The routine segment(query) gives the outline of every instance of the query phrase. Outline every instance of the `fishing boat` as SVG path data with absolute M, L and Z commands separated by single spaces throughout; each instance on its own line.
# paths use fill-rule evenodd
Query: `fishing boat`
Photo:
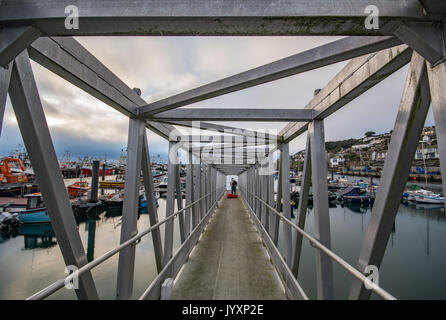
M 163 197 L 167 196 L 168 180 L 168 176 L 164 176 L 161 181 L 157 186 L 157 190 L 159 193 L 161 197 Z M 182 195 L 183 199 L 185 197 L 185 193 L 186 183 L 185 178 L 180 178 L 181 184 Z
M 360 186 L 350 186 L 338 192 L 337 196 L 339 200 L 343 202 L 358 203 L 365 204 L 369 203 L 373 203 L 374 199 L 365 189 Z
M 84 166 L 79 170 L 81 170 L 81 174 L 85 177 L 91 177 L 93 172 L 92 166 Z M 105 168 L 105 175 L 113 175 L 114 173 L 114 169 L 112 168 Z M 103 175 L 102 168 L 99 168 L 99 176 L 101 176 Z
M 420 190 L 410 190 L 405 192 L 403 196 L 409 201 L 415 202 L 421 204 L 439 204 L 444 205 L 445 201 L 445 198 L 436 193 L 433 192 L 428 190 L 422 189 L 418 189 Z
M 19 158 L 14 158 L 8 157 L 0 160 L 0 197 L 11 197 L 22 196 L 25 194 L 38 191 L 38 185 L 28 181 L 28 176 L 27 169 Z
M 67 187 L 68 193 L 70 198 L 73 198 L 80 197 L 87 194 L 87 193 L 90 189 L 87 182 L 79 181 L 78 181 Z
M 19 220 L 23 223 L 49 223 L 50 221 L 41 193 L 32 193 L 34 194 L 25 195 L 25 198 L 27 198 L 27 205 L 25 209 L 16 211 Z
M 123 189 L 125 185 L 125 176 L 121 174 L 118 174 L 115 178 L 115 180 L 107 180 L 99 181 L 99 188 L 108 189 Z M 141 181 L 142 183 L 142 178 Z
M 101 199 L 107 206 L 108 207 L 122 207 L 123 205 L 124 196 L 124 192 L 117 192 L 119 193 L 111 194 L 106 196 Z M 144 189 L 139 190 L 139 209 L 142 209 L 147 208 L 147 198 Z M 156 207 L 158 207 L 158 200 L 160 196 L 159 192 L 155 191 L 154 194 L 156 203 Z
M 162 196 L 166 194 L 167 194 L 168 178 L 168 176 L 164 176 L 161 181 L 157 187 L 158 187 L 159 193 Z

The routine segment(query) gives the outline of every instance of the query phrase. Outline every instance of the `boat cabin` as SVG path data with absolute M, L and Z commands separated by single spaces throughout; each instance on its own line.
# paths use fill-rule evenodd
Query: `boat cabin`
M 27 200 L 27 202 L 26 209 L 28 210 L 32 209 L 41 208 L 45 207 L 45 202 L 44 204 L 43 198 L 40 192 L 38 193 L 36 193 L 28 194 L 24 196 Z

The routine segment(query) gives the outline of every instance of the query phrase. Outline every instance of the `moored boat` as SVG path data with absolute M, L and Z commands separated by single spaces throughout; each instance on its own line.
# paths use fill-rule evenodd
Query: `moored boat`
M 49 223 L 50 221 L 41 193 L 34 193 L 32 194 L 25 195 L 27 202 L 26 208 L 20 210 L 18 208 L 16 212 L 19 220 L 23 223 Z
M 365 204 L 374 202 L 374 197 L 373 197 L 363 188 L 359 186 L 350 186 L 338 192 L 338 199 L 344 202 L 356 203 L 360 203 Z
M 410 190 L 405 192 L 404 195 L 408 201 L 410 201 L 422 204 L 439 204 L 444 205 L 445 201 L 445 198 L 436 193 L 433 192 L 428 190 L 422 189 L 418 189 L 420 190 Z
M 67 187 L 68 193 L 70 198 L 73 198 L 80 197 L 86 194 L 90 189 L 87 182 L 79 181 L 78 181 Z

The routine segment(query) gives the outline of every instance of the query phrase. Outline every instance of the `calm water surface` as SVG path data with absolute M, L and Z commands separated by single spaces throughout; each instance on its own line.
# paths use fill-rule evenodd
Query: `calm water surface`
M 379 284 L 399 299 L 446 299 L 446 279 L 443 275 L 446 268 L 446 218 L 444 209 L 436 208 L 425 208 L 401 205 L 380 272 Z M 64 263 L 57 243 L 50 225 L 22 226 L 19 234 L 13 237 L 0 238 L 0 299 L 24 299 L 53 282 L 64 276 Z M 330 209 L 330 219 L 333 250 L 351 264 L 356 266 L 363 239 L 371 213 L 370 209 L 350 206 L 339 206 Z M 80 223 L 78 229 L 89 259 L 98 257 L 119 244 L 121 225 L 121 216 L 113 216 L 113 212 L 104 212 L 95 220 Z M 156 276 L 156 270 L 151 235 L 149 234 L 137 245 L 134 290 L 133 298 L 138 298 Z M 100 299 L 115 299 L 118 254 L 92 271 Z M 315 250 L 304 240 L 303 255 L 301 261 L 299 281 L 311 299 L 316 297 Z M 352 279 L 350 275 L 334 263 L 335 295 L 338 300 L 347 298 Z M 49 298 L 54 299 L 76 299 L 73 290 L 61 289 Z M 143 230 L 149 227 L 148 214 L 141 214 L 138 220 L 138 230 Z M 313 211 L 308 209 L 305 229 L 313 235 Z M 178 231 L 178 220 L 175 219 L 175 234 L 174 249 L 178 249 L 180 242 Z M 165 200 L 160 199 L 159 216 L 163 219 L 165 210 Z M 283 251 L 283 238 L 279 247 Z

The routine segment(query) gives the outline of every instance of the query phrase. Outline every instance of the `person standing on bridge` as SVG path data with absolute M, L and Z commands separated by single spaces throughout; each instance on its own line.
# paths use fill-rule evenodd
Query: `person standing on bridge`
M 231 192 L 232 194 L 236 194 L 237 182 L 233 177 L 231 180 Z

